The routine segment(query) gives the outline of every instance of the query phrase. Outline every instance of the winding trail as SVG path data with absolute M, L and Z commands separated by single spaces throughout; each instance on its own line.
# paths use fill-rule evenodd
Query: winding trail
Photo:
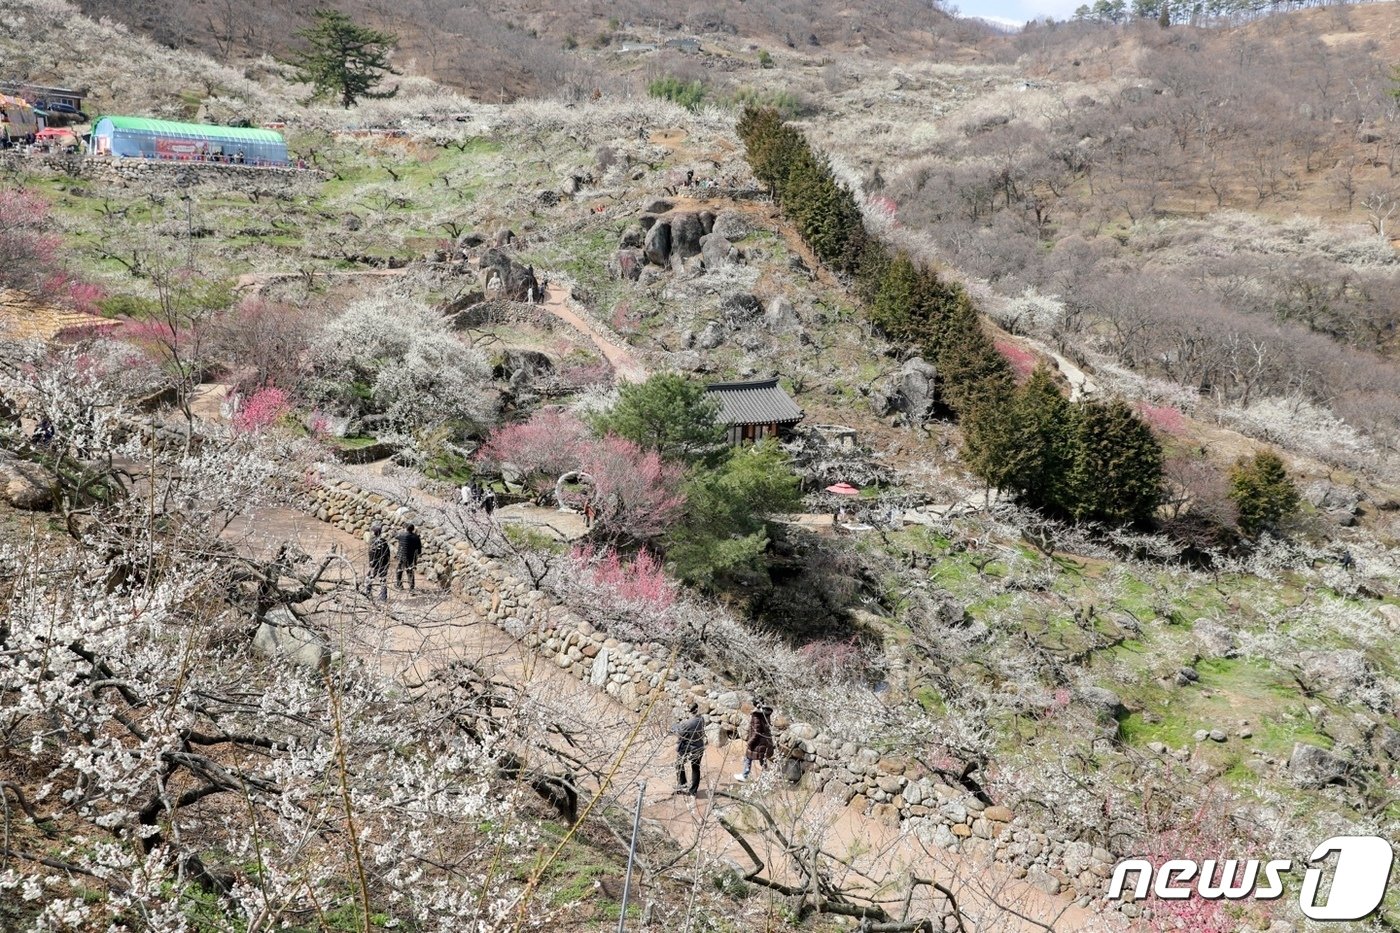
M 729 865 L 743 873 L 753 867 L 749 857 L 719 823 L 721 816 L 746 835 L 779 883 L 795 881 L 777 839 L 757 833 L 757 812 L 742 801 L 752 799 L 768 808 L 784 835 L 795 840 L 820 840 L 824 851 L 850 861 L 850 869 L 832 868 L 851 889 L 870 891 L 872 877 L 892 880 L 878 895 L 895 917 L 901 912 L 899 889 L 910 874 L 939 881 L 954 892 L 972 931 L 1083 931 L 1115 929 L 1090 911 L 1076 907 L 1065 895 L 1052 896 L 1014 876 L 1008 867 L 926 843 L 915 833 L 844 804 L 844 799 L 786 783 L 774 770 L 745 785 L 733 779 L 742 762 L 742 741 L 709 744 L 702 764 L 702 789 L 697 798 L 674 796 L 674 740 L 667 731 L 678 715 L 668 702 L 635 713 L 602 690 L 574 677 L 483 618 L 452 594 L 424 585 L 415 594 L 391 588 L 388 604 L 368 603 L 353 612 L 318 616 L 340 651 L 368 658 L 409 683 L 420 682 L 457 661 L 469 662 L 513 688 L 527 719 L 542 725 L 534 740 L 557 744 L 564 740 L 549 733 L 547 723 L 556 722 L 572 730 L 567 750 L 585 764 L 580 776 L 585 796 L 597 795 L 599 807 L 630 813 L 642 781 L 647 782 L 642 814 L 651 841 L 643 847 L 644 868 L 653 869 L 676 858 L 688 869 Z M 340 580 L 358 584 L 366 545 L 359 539 L 294 508 L 262 508 L 227 531 L 245 553 L 267 557 L 284 541 L 292 541 L 314 558 L 337 554 Z M 405 504 L 427 524 L 446 517 L 443 508 L 411 494 Z M 937 916 L 944 897 L 921 887 L 912 902 L 913 911 Z M 639 903 L 649 896 L 644 871 Z
M 645 381 L 648 374 L 629 349 L 615 342 L 586 317 L 573 309 L 574 303 L 567 290 L 559 285 L 551 283 L 546 286 L 544 300 L 539 306 L 558 319 L 568 324 L 589 338 L 613 368 L 616 381 L 634 383 Z

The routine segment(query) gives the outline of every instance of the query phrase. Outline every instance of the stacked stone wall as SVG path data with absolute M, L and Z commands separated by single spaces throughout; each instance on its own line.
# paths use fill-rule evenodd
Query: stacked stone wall
M 1008 865 L 1013 874 L 1052 894 L 1068 892 L 1085 905 L 1102 892 L 1115 860 L 1106 849 L 1050 836 L 1004 806 L 988 805 L 965 788 L 951 785 L 921 765 L 829 736 L 813 724 L 776 720 L 777 763 L 784 773 L 882 820 L 920 834 L 929 844 Z M 499 563 L 457 536 L 417 523 L 424 545 L 419 572 L 451 589 L 482 617 L 520 639 L 549 662 L 604 691 L 635 712 L 657 703 L 679 710 L 693 700 L 710 723 L 712 742 L 742 737 L 748 718 L 740 691 L 688 663 L 681 665 L 611 636 L 510 573 Z M 414 513 L 379 493 L 363 491 L 346 480 L 325 479 L 309 489 L 310 506 L 320 520 L 367 540 L 370 527 L 378 522 L 391 537 Z

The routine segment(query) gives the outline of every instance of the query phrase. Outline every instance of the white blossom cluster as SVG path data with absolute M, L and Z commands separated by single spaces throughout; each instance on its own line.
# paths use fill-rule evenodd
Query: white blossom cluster
M 232 521 L 276 497 L 273 466 L 249 440 L 233 446 L 148 447 L 133 436 L 127 450 L 104 449 L 144 469 L 129 494 L 95 509 L 79 547 L 44 533 L 0 545 L 0 757 L 7 854 L 0 866 L 0 899 L 18 904 L 27 929 L 139 928 L 155 932 L 209 927 L 260 930 L 319 925 L 318 915 L 356 916 L 365 909 L 417 930 L 539 928 L 551 922 L 547 890 L 523 901 L 536 846 L 518 785 L 498 779 L 499 726 L 478 723 L 450 699 L 424 703 L 368 659 L 345 659 L 326 678 L 268 660 L 250 650 L 249 560 L 239 556 L 226 533 Z M 28 370 L 28 401 L 60 414 L 74 404 L 38 370 Z M 89 446 L 105 445 L 125 422 L 105 415 L 95 419 Z M 352 598 L 333 590 L 321 602 L 340 617 L 355 610 Z

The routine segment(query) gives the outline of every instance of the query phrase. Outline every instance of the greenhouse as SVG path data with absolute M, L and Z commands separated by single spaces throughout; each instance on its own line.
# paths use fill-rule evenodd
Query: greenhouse
M 110 116 L 99 119 L 92 130 L 92 155 L 165 160 L 220 162 L 236 164 L 285 166 L 288 162 L 286 143 L 281 133 L 265 129 L 180 123 L 137 117 Z

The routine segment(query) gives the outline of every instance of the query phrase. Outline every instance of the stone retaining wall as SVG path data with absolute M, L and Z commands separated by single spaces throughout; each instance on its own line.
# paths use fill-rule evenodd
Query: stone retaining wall
M 1115 860 L 1108 850 L 1050 837 L 1004 806 L 986 806 L 965 789 L 949 785 L 921 766 L 824 735 L 812 724 L 774 722 L 780 766 L 818 790 L 844 800 L 877 818 L 920 834 L 925 842 L 977 858 L 993 858 L 1049 894 L 1069 893 L 1084 907 L 1102 892 Z M 503 566 L 459 538 L 417 521 L 424 546 L 419 573 L 452 589 L 482 617 L 522 640 L 556 666 L 609 693 L 628 708 L 639 712 L 654 702 L 679 707 L 693 699 L 711 723 L 711 741 L 742 734 L 748 721 L 739 692 L 685 663 L 679 671 L 668 660 L 610 636 L 507 572 Z M 325 478 L 306 493 L 318 519 L 366 540 L 372 523 L 382 523 L 388 536 L 417 516 L 386 497 L 359 489 L 348 481 Z
M 197 191 L 254 193 L 264 197 L 305 195 L 312 193 L 326 176 L 318 171 L 288 168 L 190 162 L 166 162 L 131 159 L 92 158 L 75 155 L 26 155 L 13 151 L 0 152 L 0 169 L 12 171 L 42 171 L 68 175 L 72 178 L 115 187 L 131 187 L 153 191 L 168 191 L 174 188 L 189 188 Z

